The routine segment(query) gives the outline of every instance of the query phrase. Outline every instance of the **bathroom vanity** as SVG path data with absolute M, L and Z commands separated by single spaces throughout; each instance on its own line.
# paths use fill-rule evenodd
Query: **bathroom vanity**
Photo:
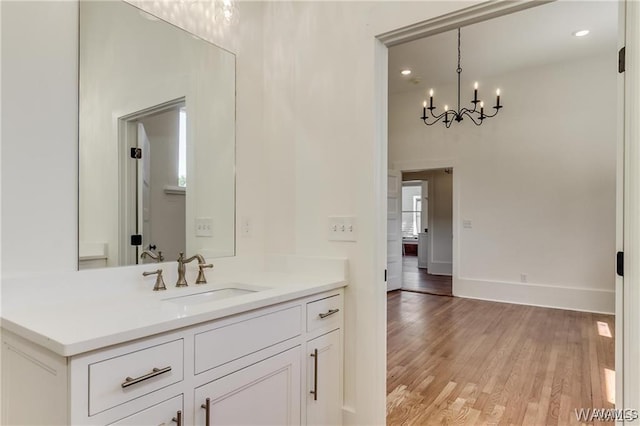
M 243 277 L 242 283 L 213 278 L 210 284 L 180 288 L 172 286 L 165 292 L 152 292 L 149 285 L 126 294 L 96 290 L 100 298 L 92 301 L 89 288 L 86 294 L 68 302 L 40 301 L 3 312 L 2 385 L 3 424 L 38 424 L 137 425 L 178 424 L 182 425 L 271 424 L 285 425 L 342 424 L 342 391 L 343 295 L 344 279 L 281 273 L 260 273 L 253 278 Z M 23 292 L 26 299 L 32 289 L 27 285 Z

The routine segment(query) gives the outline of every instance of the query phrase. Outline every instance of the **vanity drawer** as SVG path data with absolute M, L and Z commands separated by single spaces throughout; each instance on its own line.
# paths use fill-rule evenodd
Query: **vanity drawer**
M 93 415 L 177 382 L 183 380 L 183 339 L 173 341 L 132 352 L 94 363 L 89 365 L 89 415 Z
M 301 306 L 294 306 L 290 308 L 241 321 L 204 332 L 195 335 L 195 374 L 199 374 L 268 347 L 295 337 L 301 334 L 302 311 Z
M 111 424 L 111 425 L 124 426 L 157 425 L 169 425 L 174 424 L 172 420 L 175 417 L 177 421 L 177 412 L 182 411 L 184 419 L 183 396 L 180 395 L 165 401 Z
M 307 332 L 312 332 L 321 329 L 329 330 L 341 327 L 342 319 L 343 302 L 340 294 L 315 301 L 307 303 Z

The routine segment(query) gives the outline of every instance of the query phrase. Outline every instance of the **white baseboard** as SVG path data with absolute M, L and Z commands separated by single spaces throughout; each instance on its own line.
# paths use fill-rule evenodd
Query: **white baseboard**
M 453 278 L 453 295 L 459 297 L 518 304 L 579 311 L 609 314 L 615 314 L 615 290 L 587 289 L 571 287 L 542 285 L 529 283 L 501 282 L 463 278 Z

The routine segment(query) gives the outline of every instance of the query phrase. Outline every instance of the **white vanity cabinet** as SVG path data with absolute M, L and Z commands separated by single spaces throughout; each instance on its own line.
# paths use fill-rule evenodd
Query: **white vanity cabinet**
M 342 394 L 342 369 L 341 330 L 337 329 L 331 332 L 316 338 L 307 343 L 307 380 L 309 391 L 306 396 L 307 402 L 306 425 L 332 425 L 341 424 L 342 414 L 341 408 Z
M 342 317 L 341 313 L 343 308 L 341 295 L 335 295 L 310 302 L 307 307 L 307 325 L 310 337 L 317 336 L 309 339 L 306 343 L 306 381 L 307 385 L 306 400 L 306 425 L 336 425 L 342 423 L 342 328 Z
M 10 332 L 3 332 L 2 385 L 3 424 L 146 425 L 274 425 L 340 425 L 342 421 L 342 356 L 343 290 L 338 289 L 298 299 L 287 301 L 140 339 L 68 357 L 63 357 Z
M 178 421 L 182 422 L 183 402 L 183 396 L 179 395 L 166 401 L 164 401 L 114 423 L 111 425 L 124 426 L 157 425 L 169 425 L 174 423 L 177 425 Z
M 293 348 L 199 387 L 195 391 L 195 403 L 196 407 L 195 424 L 208 426 L 215 425 L 275 425 L 284 426 L 300 424 L 300 353 L 300 346 Z

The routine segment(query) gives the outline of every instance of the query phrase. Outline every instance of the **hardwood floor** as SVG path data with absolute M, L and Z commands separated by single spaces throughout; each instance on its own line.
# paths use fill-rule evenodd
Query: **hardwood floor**
M 418 268 L 417 256 L 403 256 L 402 290 L 446 296 L 452 296 L 452 280 L 451 276 L 432 275 L 427 273 L 427 270 Z
M 401 291 L 388 293 L 388 333 L 387 425 L 469 424 L 544 425 L 577 424 L 574 408 L 613 408 L 611 395 L 615 387 L 612 378 L 614 367 L 614 316 L 437 296 Z

